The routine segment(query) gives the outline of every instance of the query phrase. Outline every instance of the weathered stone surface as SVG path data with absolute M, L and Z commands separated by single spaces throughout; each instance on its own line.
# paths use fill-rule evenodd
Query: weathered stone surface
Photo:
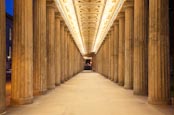
M 117 84 L 118 80 L 118 61 L 119 47 L 119 22 L 117 19 L 114 24 L 114 37 L 113 41 L 114 45 L 114 55 L 113 53 L 114 57 L 114 63 L 113 61 L 114 65 L 114 82 L 116 82 Z
M 56 13 L 55 26 L 55 83 L 56 85 L 60 85 L 61 83 L 61 47 L 60 32 L 61 32 L 60 29 L 60 17 L 59 13 Z
M 47 61 L 46 38 L 46 0 L 35 0 L 33 1 L 34 9 L 33 15 L 34 17 L 33 23 L 34 23 L 33 44 L 33 53 L 34 57 L 33 68 L 33 85 L 34 95 L 38 95 L 43 94 L 46 92 L 47 88 Z
M 148 82 L 147 83 L 148 78 L 147 73 L 148 54 L 147 50 L 148 44 L 147 46 L 148 36 L 148 1 L 146 0 L 134 0 L 134 70 L 133 68 L 134 74 L 133 72 L 134 77 L 134 81 L 133 85 L 134 89 L 134 94 L 141 95 L 147 95 L 148 90 L 147 86 Z
M 14 18 L 13 25 L 14 23 L 13 30 L 13 47 L 12 60 L 13 58 L 12 65 L 12 87 L 11 100 L 12 104 L 28 104 L 33 102 L 33 9 L 32 11 L 33 5 L 32 0 L 15 0 L 14 3 Z
M 6 45 L 5 30 L 5 2 L 4 0 L 0 0 L 0 114 L 5 111 L 6 104 L 5 99 L 6 98 L 5 95 L 6 95 L 5 92 L 5 83 L 6 69 L 5 71 L 6 67 Z
M 124 65 L 125 67 L 124 62 L 125 64 L 125 16 L 124 12 L 122 12 L 118 15 L 119 25 L 119 57 L 118 61 L 119 59 L 118 66 L 118 84 L 122 86 L 124 86 L 125 69 Z
M 125 9 L 125 72 L 124 87 L 127 89 L 133 89 L 133 50 L 134 34 L 134 11 L 133 4 L 132 0 L 125 2 L 125 7 L 124 5 Z
M 55 8 L 53 3 L 47 2 L 47 85 L 48 89 L 54 89 L 55 87 Z
M 61 30 L 60 34 L 61 44 L 61 82 L 64 83 L 65 79 L 65 75 L 64 68 L 65 64 L 64 66 L 64 23 L 65 22 L 61 21 L 60 32 Z
M 148 99 L 149 103 L 154 104 L 169 104 L 170 100 L 170 81 L 169 57 L 169 9 L 168 11 L 169 4 L 169 0 L 150 0 L 149 3 L 150 7 L 149 5 L 149 37 L 148 64 L 148 82 L 149 86 Z

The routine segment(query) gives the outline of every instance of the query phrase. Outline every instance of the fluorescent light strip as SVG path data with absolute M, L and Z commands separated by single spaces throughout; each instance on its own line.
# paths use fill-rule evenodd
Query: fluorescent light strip
M 66 4 L 60 2 L 63 0 L 55 0 L 55 1 L 60 13 L 61 13 L 63 18 L 65 21 L 65 22 L 69 29 L 72 34 L 73 38 L 75 41 L 75 42 L 79 49 L 82 55 L 86 54 L 86 51 L 84 47 L 80 33 L 80 30 L 78 24 L 76 15 L 74 7 L 73 2 L 72 0 L 67 0 Z M 66 8 L 64 7 L 68 6 L 69 9 L 70 7 L 69 12 L 66 12 Z M 68 15 L 70 15 L 72 19 L 71 18 L 70 20 Z
M 106 14 L 104 14 L 102 20 L 102 24 L 99 26 L 101 26 L 96 38 L 95 45 L 94 43 L 92 52 L 98 53 L 97 52 L 101 45 L 107 34 L 110 29 L 110 28 L 115 20 L 119 12 L 122 7 L 123 4 L 125 0 L 120 0 L 117 6 L 116 5 L 116 9 L 113 16 L 112 15 L 111 21 L 110 19 L 107 27 L 105 27 L 107 28 L 101 27 L 105 25 L 103 24 L 107 22 L 103 20 L 106 18 Z M 105 8 L 109 7 L 110 6 L 106 6 Z M 107 13 L 105 10 L 104 13 Z M 105 32 L 104 30 L 105 28 Z

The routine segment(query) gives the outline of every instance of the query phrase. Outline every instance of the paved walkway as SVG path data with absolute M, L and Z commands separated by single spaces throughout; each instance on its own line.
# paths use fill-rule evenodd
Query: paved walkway
M 145 97 L 137 96 L 133 95 L 132 91 L 131 90 L 127 90 L 108 80 L 102 76 L 96 73 L 92 73 L 84 72 L 79 74 L 64 84 L 58 87 L 54 90 L 50 91 L 45 95 L 41 96 L 35 98 L 34 103 L 30 105 L 21 106 L 17 107 L 11 107 L 7 109 L 7 115 L 174 115 L 174 110 L 172 107 L 168 106 L 155 106 L 147 104 L 147 98 Z

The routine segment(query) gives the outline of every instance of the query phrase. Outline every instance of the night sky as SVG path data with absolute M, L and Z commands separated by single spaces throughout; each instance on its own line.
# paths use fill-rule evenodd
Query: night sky
M 13 0 L 6 0 L 6 12 L 11 15 L 13 15 Z

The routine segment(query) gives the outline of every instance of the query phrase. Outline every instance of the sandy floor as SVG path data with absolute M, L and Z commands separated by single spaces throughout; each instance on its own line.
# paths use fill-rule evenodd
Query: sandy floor
M 54 90 L 49 91 L 46 95 L 35 97 L 34 102 L 33 104 L 15 107 L 9 107 L 7 110 L 7 115 L 174 115 L 174 109 L 170 106 L 157 106 L 149 105 L 147 102 L 147 97 L 136 96 L 134 95 L 133 94 L 131 90 L 127 90 L 108 80 L 102 76 L 96 73 L 92 73 L 84 72 L 79 74 L 64 84 L 58 87 Z

